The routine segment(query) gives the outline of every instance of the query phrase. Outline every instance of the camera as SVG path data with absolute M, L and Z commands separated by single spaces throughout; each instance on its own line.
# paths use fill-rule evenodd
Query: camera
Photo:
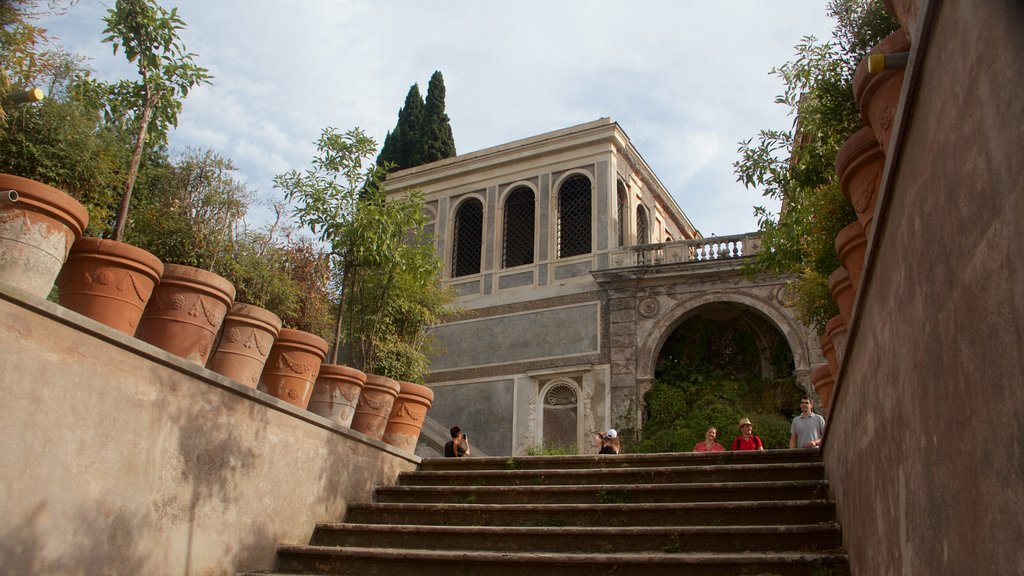
M 468 435 L 464 433 L 462 435 L 463 440 L 464 439 L 468 439 Z

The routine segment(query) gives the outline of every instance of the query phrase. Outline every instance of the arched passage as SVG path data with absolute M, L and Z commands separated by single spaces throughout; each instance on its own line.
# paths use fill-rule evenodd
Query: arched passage
M 775 303 L 755 296 L 741 293 L 707 293 L 679 303 L 661 312 L 646 332 L 646 336 L 641 339 L 637 360 L 637 382 L 649 381 L 655 377 L 658 359 L 663 346 L 677 328 L 704 309 L 706 315 L 729 313 L 729 306 L 744 314 L 755 314 L 765 320 L 767 326 L 776 329 L 785 340 L 792 355 L 794 373 L 799 375 L 808 373 L 810 369 L 809 352 L 800 327 Z

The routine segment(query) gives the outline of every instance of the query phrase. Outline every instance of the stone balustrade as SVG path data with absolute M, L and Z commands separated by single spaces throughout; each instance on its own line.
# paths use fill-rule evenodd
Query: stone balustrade
M 648 244 L 624 247 L 611 252 L 609 256 L 609 268 L 618 268 L 653 265 L 735 259 L 755 254 L 761 250 L 760 234 L 756 232 L 742 234 Z

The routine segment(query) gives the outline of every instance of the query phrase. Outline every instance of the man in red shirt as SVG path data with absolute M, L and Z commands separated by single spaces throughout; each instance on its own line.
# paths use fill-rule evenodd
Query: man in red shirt
M 740 435 L 734 439 L 731 449 L 734 451 L 743 450 L 764 450 L 762 441 L 757 435 L 752 434 L 752 422 L 747 418 L 743 418 L 739 421 Z

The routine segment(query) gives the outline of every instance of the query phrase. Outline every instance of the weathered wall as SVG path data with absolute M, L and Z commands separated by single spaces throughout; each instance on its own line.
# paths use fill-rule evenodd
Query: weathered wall
M 0 460 L 0 571 L 10 574 L 86 574 L 219 575 L 273 568 L 277 543 L 307 543 L 315 522 L 342 520 L 349 501 L 370 501 L 374 484 L 392 483 L 399 471 L 414 469 L 418 458 L 228 380 L 119 333 L 46 302 L 0 287 Z
M 908 81 L 915 83 L 892 189 L 885 193 L 866 281 L 860 296 L 826 438 L 825 458 L 854 575 L 956 574 L 993 575 L 1024 574 L 1024 555 L 1019 538 L 1024 530 L 1024 385 L 1024 162 L 1019 151 L 1024 138 L 1024 81 L 1024 5 L 1017 0 L 922 2 L 935 11 L 931 29 L 924 29 L 925 51 Z

